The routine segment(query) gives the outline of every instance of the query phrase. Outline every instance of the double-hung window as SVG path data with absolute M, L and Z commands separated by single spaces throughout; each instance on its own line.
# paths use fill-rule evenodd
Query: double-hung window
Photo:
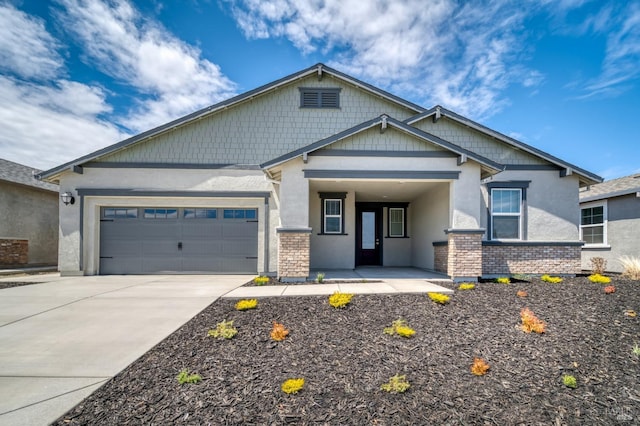
M 344 202 L 346 197 L 346 193 L 319 193 L 321 200 L 321 234 L 344 234 Z
M 388 237 L 405 237 L 405 208 L 400 208 L 390 207 L 388 210 L 389 219 L 388 224 Z
M 581 207 L 581 215 L 580 230 L 581 240 L 585 242 L 586 245 L 607 245 L 606 231 L 607 211 L 606 202 L 600 202 L 598 203 L 594 203 L 586 204 Z
M 490 216 L 491 224 L 491 239 L 522 239 L 522 200 L 523 188 L 491 188 L 491 212 Z

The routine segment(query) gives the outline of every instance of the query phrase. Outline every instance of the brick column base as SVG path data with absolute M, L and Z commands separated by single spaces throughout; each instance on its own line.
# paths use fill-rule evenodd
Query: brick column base
M 450 229 L 444 232 L 448 235 L 447 254 L 447 274 L 455 281 L 476 281 L 482 274 L 482 238 L 485 229 L 463 230 Z
M 284 282 L 293 282 L 306 281 L 310 274 L 310 230 L 300 230 L 278 229 L 278 278 Z
M 28 262 L 28 240 L 25 239 L 0 238 L 0 265 L 26 265 Z

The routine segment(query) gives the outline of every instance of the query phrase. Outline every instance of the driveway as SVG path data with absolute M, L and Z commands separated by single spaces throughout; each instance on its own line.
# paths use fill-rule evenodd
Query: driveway
M 253 276 L 241 275 L 119 276 L 63 277 L 52 275 L 1 278 L 0 281 L 48 281 L 44 283 L 0 290 L 0 425 L 45 425 L 55 420 L 222 295 L 250 280 Z

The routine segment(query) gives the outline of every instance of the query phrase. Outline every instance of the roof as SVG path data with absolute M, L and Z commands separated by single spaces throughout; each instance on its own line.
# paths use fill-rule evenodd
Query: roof
M 435 120 L 444 116 L 470 128 L 474 129 L 509 145 L 526 152 L 530 153 L 564 169 L 566 174 L 576 173 L 580 178 L 581 183 L 585 185 L 592 185 L 602 182 L 604 179 L 597 175 L 558 158 L 552 155 L 496 131 L 458 114 L 439 105 L 436 106 L 420 113 L 403 121 L 410 125 L 429 117 L 433 116 Z
M 386 115 L 381 116 L 358 125 L 332 136 L 306 146 L 274 159 L 260 165 L 263 168 L 270 168 L 276 166 L 292 159 L 312 152 L 318 150 L 338 141 L 354 135 L 378 125 L 391 127 L 420 139 L 434 144 L 461 156 L 464 156 L 477 162 L 495 172 L 503 171 L 503 166 L 485 157 L 479 155 L 442 139 L 436 136 L 411 126 L 403 122 Z
M 599 200 L 636 193 L 640 193 L 640 173 L 607 181 L 588 187 L 588 189 L 579 193 L 580 203 Z
M 58 185 L 53 184 L 41 181 L 35 178 L 35 175 L 41 172 L 39 169 L 32 168 L 27 166 L 6 160 L 0 158 L 0 180 L 6 181 L 45 190 L 55 192 L 59 191 Z
M 175 120 L 86 155 L 46 171 L 39 175 L 40 179 L 54 180 L 60 173 L 72 169 L 90 161 L 126 148 L 192 122 L 256 97 L 298 80 L 302 79 L 314 74 L 322 75 L 327 74 L 342 80 L 377 96 L 419 113 L 425 111 L 425 108 L 364 82 L 333 69 L 321 63 L 315 65 L 285 77 L 224 101 L 207 107 Z

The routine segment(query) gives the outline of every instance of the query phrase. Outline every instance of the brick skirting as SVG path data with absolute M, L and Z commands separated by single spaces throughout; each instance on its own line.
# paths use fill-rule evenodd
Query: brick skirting
M 581 243 L 543 243 L 525 242 L 503 243 L 483 242 L 483 264 L 482 269 L 483 275 L 512 274 L 564 274 L 573 275 L 581 272 Z
M 6 239 L 0 238 L 0 265 L 24 265 L 28 264 L 28 239 Z
M 446 230 L 448 236 L 447 259 L 447 274 L 455 280 L 460 279 L 479 277 L 482 273 L 482 237 L 484 234 L 484 230 L 452 230 Z
M 309 277 L 310 271 L 310 232 L 278 231 L 278 277 L 283 281 L 304 281 Z

